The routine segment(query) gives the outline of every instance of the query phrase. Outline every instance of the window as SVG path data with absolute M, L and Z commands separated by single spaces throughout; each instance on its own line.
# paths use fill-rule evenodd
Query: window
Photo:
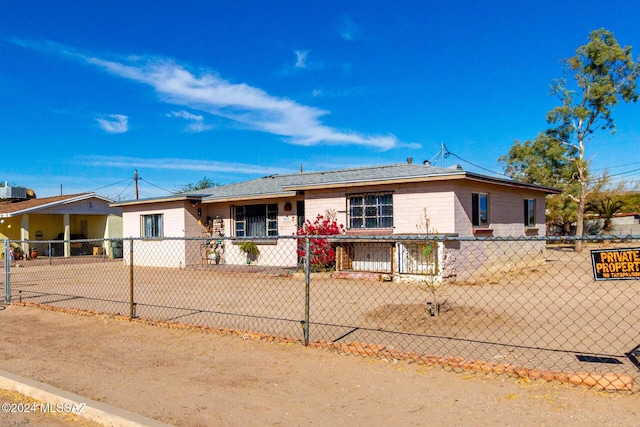
M 472 226 L 477 227 L 489 227 L 488 214 L 488 195 L 481 193 L 472 193 Z
M 524 199 L 524 225 L 527 227 L 535 227 L 535 199 Z
M 367 193 L 369 194 L 351 195 L 349 198 L 349 229 L 358 229 L 389 228 L 393 227 L 393 201 L 391 193 Z
M 278 204 L 269 204 L 267 205 L 256 205 L 236 206 L 234 215 L 235 223 L 235 235 L 238 237 L 267 237 L 278 236 Z
M 152 214 L 150 215 L 141 215 L 141 236 L 145 238 L 163 238 L 163 214 Z

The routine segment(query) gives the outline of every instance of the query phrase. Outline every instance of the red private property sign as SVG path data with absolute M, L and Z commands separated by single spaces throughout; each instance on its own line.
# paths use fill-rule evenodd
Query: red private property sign
M 640 248 L 625 248 L 623 249 L 592 250 L 591 254 L 594 277 L 596 281 L 607 280 L 634 279 L 640 279 Z

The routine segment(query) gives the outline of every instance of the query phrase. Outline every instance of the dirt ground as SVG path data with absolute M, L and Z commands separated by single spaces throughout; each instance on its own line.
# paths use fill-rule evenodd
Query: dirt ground
M 312 273 L 310 288 L 309 339 L 313 342 L 379 345 L 391 350 L 404 352 L 407 357 L 435 356 L 510 365 L 522 368 L 568 373 L 589 372 L 622 374 L 634 376 L 636 388 L 640 383 L 640 372 L 626 355 L 640 346 L 640 332 L 636 326 L 640 320 L 640 296 L 636 280 L 594 282 L 589 251 L 577 254 L 568 248 L 549 249 L 544 268 L 533 267 L 504 274 L 492 274 L 478 282 L 453 282 L 432 291 L 410 282 L 380 282 L 379 278 L 335 277 L 330 273 Z M 13 302 L 23 301 L 67 308 L 129 315 L 130 285 L 134 283 L 135 316 L 155 320 L 255 332 L 301 340 L 304 333 L 299 323 L 305 318 L 305 278 L 303 273 L 262 266 L 201 265 L 190 268 L 135 267 L 133 272 L 119 260 L 83 258 L 29 260 L 11 268 L 11 293 Z M 433 299 L 439 301 L 437 317 L 428 308 Z M 575 355 L 600 356 L 583 361 Z
M 614 426 L 637 426 L 640 415 L 640 394 L 598 392 L 587 388 L 487 374 L 448 371 L 423 365 L 348 356 L 295 344 L 274 343 L 178 329 L 171 329 L 119 320 L 106 316 L 83 316 L 28 307 L 9 306 L 0 311 L 0 369 L 50 384 L 59 388 L 178 426 L 327 425 L 387 425 Z M 0 414 L 0 425 L 53 425 L 46 421 L 18 420 L 15 414 Z M 0 401 L 10 401 L 6 395 L 0 393 Z

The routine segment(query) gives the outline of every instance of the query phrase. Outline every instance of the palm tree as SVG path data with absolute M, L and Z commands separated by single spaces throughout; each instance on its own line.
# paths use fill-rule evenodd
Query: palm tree
M 612 226 L 611 221 L 614 215 L 620 211 L 625 205 L 624 201 L 621 200 L 616 197 L 610 197 L 605 197 L 599 198 L 588 203 L 585 207 L 586 212 L 597 214 L 599 218 L 603 219 L 603 230 L 606 234 L 610 234 Z

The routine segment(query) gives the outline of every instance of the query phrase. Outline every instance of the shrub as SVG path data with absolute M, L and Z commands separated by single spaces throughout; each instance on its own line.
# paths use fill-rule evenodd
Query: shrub
M 326 237 L 310 238 L 310 256 L 309 260 L 312 271 L 325 271 L 332 270 L 335 266 L 335 246 L 329 242 Z M 308 219 L 303 226 L 297 230 L 296 235 L 301 236 L 327 236 L 340 234 L 344 234 L 344 225 L 338 225 L 334 217 L 328 212 L 326 217 L 322 215 L 318 215 L 312 224 Z M 298 247 L 298 255 L 303 258 L 307 256 L 304 241 L 300 239 Z

